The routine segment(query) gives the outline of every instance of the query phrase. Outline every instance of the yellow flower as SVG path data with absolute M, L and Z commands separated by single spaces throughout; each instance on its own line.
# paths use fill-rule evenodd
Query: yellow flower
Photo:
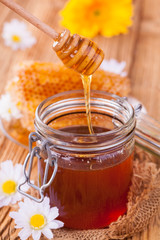
M 127 33 L 128 29 L 127 29 L 132 23 L 131 18 L 133 9 L 132 6 L 132 0 L 79 0 L 81 1 L 74 0 L 70 0 L 66 5 L 64 9 L 59 13 L 63 18 L 61 22 L 62 26 L 67 28 L 73 33 L 77 33 L 84 36 L 92 38 L 98 34 L 100 34 L 107 37 L 111 37 L 118 34 L 123 33 Z

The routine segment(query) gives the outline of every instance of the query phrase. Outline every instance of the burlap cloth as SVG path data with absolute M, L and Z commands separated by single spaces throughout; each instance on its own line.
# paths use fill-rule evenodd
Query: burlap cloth
M 72 239 L 79 240 L 94 240 L 123 239 L 127 237 L 131 237 L 145 229 L 155 215 L 158 210 L 160 203 L 160 170 L 157 169 L 156 164 L 150 161 L 150 157 L 147 153 L 140 151 L 140 152 L 136 150 L 134 163 L 132 183 L 128 196 L 127 212 L 125 216 L 120 216 L 117 221 L 110 224 L 108 228 L 96 230 L 72 230 L 63 228 L 58 230 L 54 231 L 54 239 L 57 240 L 61 239 L 66 240 Z

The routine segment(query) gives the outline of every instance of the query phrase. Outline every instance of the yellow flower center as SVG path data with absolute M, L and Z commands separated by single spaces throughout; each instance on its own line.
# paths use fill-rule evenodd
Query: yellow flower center
M 2 186 L 2 189 L 4 193 L 8 194 L 12 194 L 16 192 L 17 183 L 16 185 L 15 181 L 9 180 L 5 182 L 4 182 Z
M 9 108 L 8 111 L 9 114 L 11 114 L 11 108 Z
M 99 16 L 100 15 L 100 11 L 98 10 L 96 10 L 92 13 L 96 16 Z
M 21 38 L 17 35 L 13 35 L 12 38 L 13 41 L 16 42 L 20 42 L 21 40 Z
M 33 229 L 40 229 L 44 227 L 42 226 L 44 226 L 46 221 L 44 216 L 40 214 L 37 214 L 33 215 L 30 219 L 30 224 Z

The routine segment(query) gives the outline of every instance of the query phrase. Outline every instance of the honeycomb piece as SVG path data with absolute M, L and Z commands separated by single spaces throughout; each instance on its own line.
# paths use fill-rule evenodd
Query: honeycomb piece
M 13 99 L 16 103 L 22 114 L 21 125 L 29 131 L 34 131 L 34 123 L 35 111 L 38 105 L 46 98 L 61 92 L 73 90 L 83 89 L 82 81 L 79 74 L 73 70 L 69 69 L 62 65 L 55 64 L 48 62 L 25 62 L 20 64 L 16 74 L 16 78 L 9 82 L 6 90 L 10 93 Z M 91 86 L 91 89 L 96 90 L 100 90 L 105 91 L 116 94 L 120 96 L 127 96 L 130 90 L 130 83 L 128 78 L 115 74 L 107 72 L 99 69 L 94 73 Z

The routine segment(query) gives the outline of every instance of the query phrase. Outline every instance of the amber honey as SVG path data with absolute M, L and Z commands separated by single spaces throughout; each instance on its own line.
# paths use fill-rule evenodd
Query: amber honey
M 89 129 L 89 133 L 92 134 L 94 133 L 93 130 L 91 116 L 90 101 L 90 92 L 92 77 L 92 75 L 88 76 L 84 75 L 81 75 L 83 85 L 84 91 L 85 104 L 86 108 L 86 113 L 88 128 Z
M 53 182 L 46 191 L 45 194 L 50 197 L 51 205 L 59 208 L 60 215 L 59 219 L 65 223 L 65 227 L 77 229 L 90 229 L 106 227 L 113 221 L 115 221 L 118 217 L 126 212 L 127 196 L 131 181 L 132 171 L 133 151 L 128 156 L 127 152 L 121 149 L 117 149 L 110 153 L 104 152 L 93 155 L 89 153 L 78 154 L 80 153 L 73 154 L 69 152 L 58 153 L 58 170 L 55 178 Z M 71 133 L 75 133 L 75 128 L 77 133 L 88 133 L 87 127 L 76 127 L 70 128 L 62 129 Z M 44 161 L 40 161 L 41 182 L 43 180 L 44 168 Z M 99 133 L 107 130 L 100 128 L 94 128 L 95 133 Z M 49 177 L 51 176 L 53 169 L 50 167 L 49 173 Z

